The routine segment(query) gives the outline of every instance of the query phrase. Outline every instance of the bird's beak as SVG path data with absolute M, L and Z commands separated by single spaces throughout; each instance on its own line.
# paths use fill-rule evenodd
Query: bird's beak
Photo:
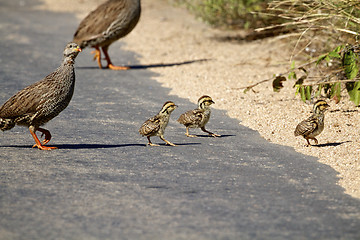
M 213 101 L 210 102 L 213 104 L 215 104 L 215 102 Z
M 75 51 L 80 52 L 83 50 L 79 47 L 78 46 L 75 50 Z

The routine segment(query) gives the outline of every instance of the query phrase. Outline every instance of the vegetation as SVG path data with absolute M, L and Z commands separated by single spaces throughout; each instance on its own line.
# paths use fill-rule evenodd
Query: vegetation
M 321 96 L 333 99 L 337 102 L 341 100 L 341 94 L 345 89 L 350 96 L 350 100 L 354 102 L 357 107 L 360 103 L 360 84 L 358 76 L 359 70 L 359 63 L 358 59 L 359 47 L 357 42 L 357 38 L 360 32 L 360 2 L 348 0 L 316 0 L 312 1 L 302 0 L 291 0 L 287 1 L 272 1 L 269 5 L 268 10 L 286 21 L 281 24 L 269 26 L 262 29 L 257 29 L 257 31 L 267 30 L 280 27 L 291 27 L 295 33 L 298 33 L 293 53 L 289 58 L 293 60 L 296 55 L 300 61 L 305 59 L 305 63 L 296 68 L 294 60 L 287 78 L 296 80 L 294 86 L 295 90 L 295 94 L 300 96 L 303 101 L 310 100 L 321 95 Z M 326 52 L 319 56 L 314 56 L 310 49 L 317 49 L 317 52 Z M 273 81 L 274 91 L 279 91 L 280 87 L 275 83 L 279 80 L 275 78 Z M 337 46 L 339 42 L 344 44 Z M 331 49 L 335 44 L 336 48 Z M 300 73 L 301 77 L 297 78 Z
M 243 28 L 247 29 L 250 28 L 263 27 L 275 22 L 270 21 L 279 19 L 276 17 L 263 15 L 259 12 L 265 11 L 267 7 L 270 0 L 171 0 L 179 4 L 184 5 L 193 13 L 204 21 L 211 25 L 215 27 L 230 28 Z
M 319 72 L 326 72 L 326 75 L 319 77 L 309 77 L 307 71 L 302 66 L 301 70 L 305 73 L 301 77 L 297 79 L 295 69 L 291 71 L 288 77 L 296 80 L 294 87 L 296 90 L 296 95 L 300 94 L 301 98 L 304 102 L 322 94 L 326 97 L 333 99 L 337 102 L 340 102 L 342 89 L 346 89 L 350 97 L 350 100 L 354 102 L 357 107 L 360 103 L 360 82 L 358 77 L 359 69 L 359 63 L 358 59 L 359 45 L 349 45 L 347 46 L 341 45 L 328 53 L 320 56 L 315 63 L 316 67 L 320 69 L 322 64 L 327 70 Z M 305 79 L 308 82 L 305 84 Z
M 278 34 L 286 33 L 294 45 L 290 58 L 291 66 L 287 73 L 277 74 L 275 78 L 268 79 L 244 88 L 245 92 L 264 82 L 272 81 L 274 91 L 279 92 L 283 86 L 282 83 L 287 80 L 294 80 L 295 94 L 300 96 L 303 101 L 311 100 L 316 97 L 320 96 L 331 98 L 338 102 L 341 97 L 341 93 L 346 90 L 355 105 L 360 105 L 360 87 L 358 54 L 360 50 L 357 40 L 360 30 L 360 1 L 356 0 L 168 0 L 184 5 L 192 12 L 209 24 L 216 27 L 252 29 L 256 32 L 270 32 Z

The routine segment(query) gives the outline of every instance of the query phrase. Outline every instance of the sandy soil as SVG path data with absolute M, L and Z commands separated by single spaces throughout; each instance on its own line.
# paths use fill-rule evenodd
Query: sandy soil
M 255 92 L 250 91 L 245 94 L 240 88 L 271 77 L 275 74 L 285 72 L 289 66 L 289 58 L 292 47 L 284 41 L 274 38 L 249 42 L 227 41 L 219 41 L 219 38 L 234 36 L 240 33 L 215 30 L 197 20 L 184 9 L 171 7 L 166 0 L 143 0 L 141 20 L 135 29 L 126 37 L 122 41 L 126 43 L 124 49 L 138 53 L 140 64 L 169 63 L 178 63 L 195 60 L 207 60 L 172 67 L 156 68 L 150 70 L 160 74 L 156 79 L 165 87 L 172 88 L 171 93 L 190 100 L 196 104 L 198 98 L 204 94 L 210 95 L 216 103 L 213 107 L 226 110 L 230 117 L 238 119 L 239 123 L 258 131 L 266 139 L 270 142 L 290 146 L 299 152 L 319 158 L 319 162 L 329 165 L 339 172 L 339 184 L 344 188 L 346 193 L 354 197 L 360 198 L 360 134 L 356 126 L 360 126 L 359 108 L 354 106 L 347 97 L 343 98 L 339 104 L 329 101 L 330 109 L 326 114 L 324 131 L 318 138 L 320 146 L 305 147 L 306 142 L 302 137 L 295 138 L 293 133 L 296 126 L 300 121 L 309 116 L 312 106 L 304 103 L 295 96 L 292 86 L 295 82 L 285 82 L 284 87 L 280 93 L 274 93 L 270 81 L 254 88 Z M 74 0 L 43 0 L 44 4 L 39 8 L 55 11 L 66 11 L 75 12 L 79 20 L 104 0 L 76 0 L 77 6 L 74 10 Z

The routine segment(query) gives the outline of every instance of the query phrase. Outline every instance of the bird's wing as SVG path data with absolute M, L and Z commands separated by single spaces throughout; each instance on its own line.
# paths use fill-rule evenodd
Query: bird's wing
M 295 136 L 300 136 L 298 135 L 306 136 L 314 131 L 318 126 L 318 122 L 316 118 L 312 116 L 307 119 L 299 123 L 296 128 L 294 134 L 295 132 Z
M 151 118 L 144 122 L 142 126 L 140 127 L 139 132 L 140 134 L 145 135 L 145 136 L 155 134 L 158 130 L 159 132 L 160 126 L 160 118 L 158 116 L 154 116 L 156 117 Z
M 14 118 L 28 114 L 29 115 L 33 114 L 37 111 L 39 106 L 47 100 L 47 95 L 51 94 L 51 81 L 48 79 L 52 79 L 56 73 L 55 71 L 47 76 L 42 80 L 35 83 L 23 89 L 13 96 L 0 107 L 0 118 Z
M 125 1 L 121 0 L 116 1 L 107 1 L 91 12 L 81 21 L 74 35 L 74 42 L 79 44 L 83 41 L 88 41 L 100 37 L 107 32 L 109 27 L 113 25 L 118 20 L 118 16 L 122 14 L 120 13 L 125 10 Z
M 203 111 L 199 109 L 194 109 L 196 110 L 191 110 L 186 112 L 179 117 L 178 122 L 185 125 L 190 124 L 197 124 L 201 122 L 204 116 L 203 115 Z

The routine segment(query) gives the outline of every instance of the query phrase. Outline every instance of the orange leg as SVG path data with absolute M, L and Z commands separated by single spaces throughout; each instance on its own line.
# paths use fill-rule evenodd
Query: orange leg
M 39 148 L 41 150 L 48 150 L 57 149 L 57 147 L 49 147 L 42 145 L 35 133 L 32 129 L 34 128 L 30 127 L 29 128 L 30 132 L 34 139 L 36 143 L 35 146 Z M 46 144 L 49 140 L 50 142 L 49 135 L 47 135 L 47 133 L 50 134 L 50 139 L 51 137 L 51 135 L 49 131 L 44 129 L 42 129 L 38 131 L 44 132 L 42 133 L 45 134 L 45 138 L 44 142 L 47 141 Z M 44 130 L 46 131 L 43 131 Z
M 41 128 L 39 128 L 36 130 L 42 132 L 41 138 L 42 137 L 43 137 L 44 134 L 45 136 L 45 138 L 42 143 L 44 145 L 48 143 L 51 139 L 52 136 L 51 135 L 49 131 L 45 129 Z M 36 143 L 34 146 L 33 144 L 33 148 L 38 146 L 36 145 Z
M 108 46 L 106 47 L 102 47 L 103 52 L 105 56 L 105 58 L 108 64 L 107 67 L 108 68 L 112 70 L 126 70 L 130 69 L 130 67 L 122 66 L 114 66 L 111 61 L 110 56 L 108 54 Z
M 101 58 L 101 52 L 99 48 L 97 47 L 95 47 L 95 50 L 90 53 L 94 54 L 93 60 L 95 61 L 96 59 L 98 63 L 100 69 L 102 69 Z

